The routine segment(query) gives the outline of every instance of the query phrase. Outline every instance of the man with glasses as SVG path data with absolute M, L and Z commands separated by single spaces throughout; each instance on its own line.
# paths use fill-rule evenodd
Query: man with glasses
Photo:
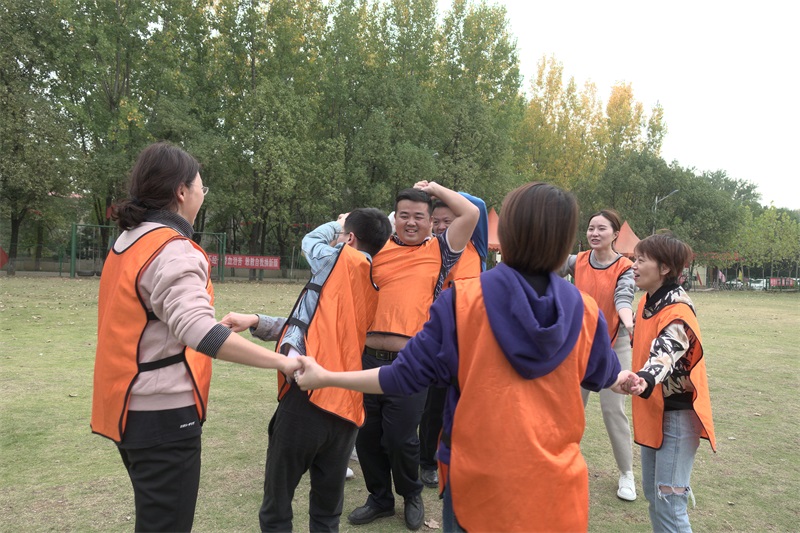
M 357 209 L 315 229 L 303 238 L 302 249 L 312 271 L 312 277 L 301 293 L 287 321 L 266 316 L 230 313 L 221 322 L 237 332 L 249 328 L 252 334 L 264 340 L 274 340 L 278 335 L 280 351 L 289 357 L 312 356 L 330 368 L 360 371 L 362 351 L 368 326 L 373 322 L 379 290 L 372 281 L 372 257 L 380 251 L 391 233 L 391 227 L 385 214 L 377 209 Z M 310 470 L 309 530 L 314 531 L 337 531 L 342 510 L 345 473 L 358 428 L 365 420 L 362 394 L 335 388 L 307 393 L 279 374 L 279 405 L 269 425 L 269 442 L 266 461 L 264 497 L 259 515 L 261 531 L 292 531 L 292 501 L 295 490 L 303 474 Z

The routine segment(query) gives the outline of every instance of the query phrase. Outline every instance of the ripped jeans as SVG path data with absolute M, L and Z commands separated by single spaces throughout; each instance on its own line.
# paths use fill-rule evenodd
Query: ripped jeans
M 664 440 L 659 450 L 641 446 L 642 482 L 645 496 L 649 503 L 649 511 L 652 528 L 655 533 L 669 532 L 682 533 L 691 531 L 687 509 L 689 497 L 694 501 L 690 486 L 690 478 L 702 428 L 700 421 L 693 410 L 665 411 L 663 421 Z

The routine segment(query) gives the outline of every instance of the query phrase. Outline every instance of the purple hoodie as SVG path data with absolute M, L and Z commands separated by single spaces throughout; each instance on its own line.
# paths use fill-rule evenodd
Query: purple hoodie
M 583 323 L 584 309 L 580 293 L 574 286 L 554 273 L 549 273 L 549 287 L 540 297 L 522 275 L 503 263 L 493 269 L 481 274 L 480 281 L 490 326 L 509 363 L 524 379 L 532 379 L 546 375 L 555 369 L 572 351 Z M 454 305 L 455 291 L 448 289 L 441 294 L 431 307 L 430 319 L 419 333 L 409 341 L 392 365 L 381 367 L 379 374 L 380 385 L 385 394 L 406 395 L 421 391 L 430 385 L 449 387 L 444 412 L 443 431 L 449 434 L 452 430 L 453 415 L 460 393 L 457 387 L 451 385 L 458 382 L 458 356 Z M 597 391 L 612 385 L 621 369 L 618 358 L 611 348 L 605 320 L 601 313 L 598 322 L 587 369 L 581 385 L 588 390 Z M 449 464 L 449 449 L 440 443 L 439 459 Z

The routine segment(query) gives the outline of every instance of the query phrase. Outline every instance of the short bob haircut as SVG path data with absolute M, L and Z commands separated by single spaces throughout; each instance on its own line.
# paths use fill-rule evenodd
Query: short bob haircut
M 138 156 L 130 175 L 129 190 L 129 198 L 119 203 L 111 214 L 121 229 L 126 230 L 137 226 L 144 221 L 148 210 L 177 210 L 177 192 L 180 185 L 190 186 L 194 181 L 201 168 L 199 162 L 184 150 L 167 142 L 158 142 L 146 147 Z
M 676 238 L 669 230 L 644 238 L 634 248 L 634 255 L 642 255 L 656 262 L 660 267 L 665 266 L 669 268 L 669 272 L 664 276 L 663 285 L 676 283 L 684 268 L 689 265 L 694 255 L 692 248 L 687 244 Z
M 413 188 L 408 188 L 400 191 L 396 196 L 394 208 L 395 212 L 397 211 L 397 207 L 400 201 L 405 200 L 417 203 L 425 203 L 428 207 L 428 213 L 432 215 L 433 207 L 433 202 L 429 194 L 421 190 Z
M 565 262 L 574 244 L 578 228 L 579 216 L 577 201 L 572 194 L 547 183 L 533 182 L 522 186 L 512 191 L 505 197 L 499 219 L 498 232 L 503 262 L 521 273 L 530 274 L 548 273 L 559 269 Z

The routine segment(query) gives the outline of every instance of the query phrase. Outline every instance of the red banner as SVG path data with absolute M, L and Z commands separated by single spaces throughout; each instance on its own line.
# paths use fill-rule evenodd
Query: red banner
M 274 256 L 229 255 L 225 255 L 225 268 L 232 268 L 255 269 L 270 270 L 280 270 L 280 257 Z M 209 259 L 213 268 L 219 266 L 219 258 L 218 254 L 208 254 Z

